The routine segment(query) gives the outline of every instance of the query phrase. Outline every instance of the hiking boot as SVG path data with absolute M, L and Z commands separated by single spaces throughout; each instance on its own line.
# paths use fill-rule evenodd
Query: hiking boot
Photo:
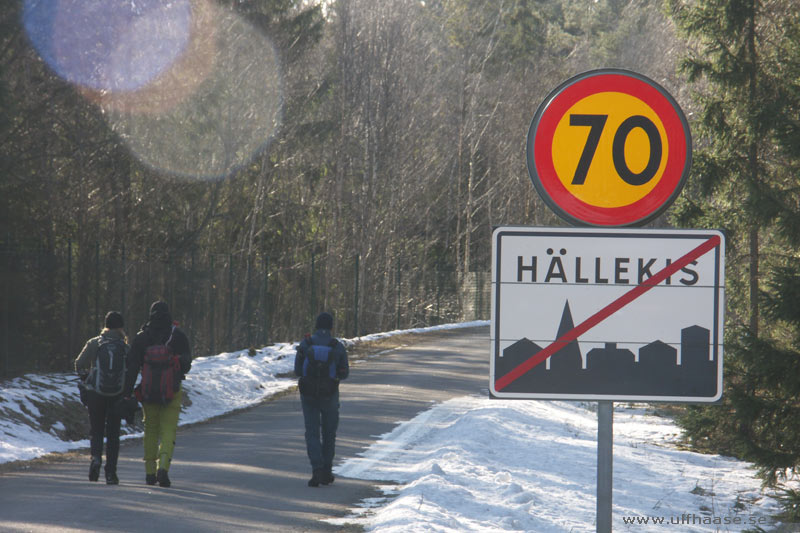
M 119 480 L 115 472 L 106 472 L 105 476 L 106 478 L 106 484 L 109 485 L 117 485 L 119 484 Z
M 335 478 L 330 468 L 326 468 L 328 469 L 323 470 L 322 476 L 320 480 L 320 483 L 324 485 L 328 485 L 333 483 Z
M 324 474 L 324 469 L 314 469 L 311 479 L 307 482 L 309 487 L 318 487 L 322 481 Z
M 156 474 L 146 474 L 146 484 L 149 485 L 155 485 L 157 482 L 157 478 Z
M 157 472 L 157 478 L 158 482 L 161 487 L 170 487 L 171 483 L 166 470 L 164 469 L 159 469 Z
M 101 461 L 98 457 L 93 457 L 91 461 L 89 472 L 89 479 L 92 483 L 98 481 L 101 465 Z

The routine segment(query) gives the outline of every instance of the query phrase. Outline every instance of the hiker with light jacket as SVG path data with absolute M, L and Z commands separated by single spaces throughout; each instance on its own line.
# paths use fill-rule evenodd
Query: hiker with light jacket
M 147 485 L 158 484 L 162 487 L 170 487 L 171 483 L 168 473 L 173 455 L 182 400 L 181 383 L 191 368 L 191 353 L 188 338 L 174 323 L 167 304 L 162 301 L 156 301 L 150 306 L 149 319 L 133 340 L 127 362 L 126 392 L 133 391 L 137 378 L 141 372 L 141 381 L 135 390 L 136 396 L 142 403 L 144 415 L 144 444 L 145 478 Z
M 312 476 L 308 483 L 311 488 L 333 483 L 332 465 L 335 453 L 335 440 L 339 422 L 339 381 L 349 376 L 349 364 L 346 350 L 343 344 L 332 335 L 333 319 L 331 314 L 323 312 L 316 319 L 314 334 L 308 335 L 299 343 L 296 353 L 294 370 L 299 379 L 299 387 L 301 403 L 304 419 L 306 447 L 312 470 Z
M 90 441 L 91 459 L 89 471 L 89 481 L 98 482 L 103 455 L 104 435 L 106 439 L 106 458 L 105 473 L 106 483 L 112 485 L 118 484 L 117 467 L 120 445 L 120 432 L 121 418 L 116 406 L 121 398 L 125 381 L 124 362 L 128 352 L 127 337 L 123 329 L 124 323 L 122 315 L 114 310 L 106 314 L 103 327 L 99 336 L 89 339 L 74 362 L 74 367 L 81 379 L 80 389 L 81 400 L 88 409 L 90 425 Z M 102 352 L 103 363 L 98 360 L 98 352 Z M 117 368 L 113 368 L 116 360 Z

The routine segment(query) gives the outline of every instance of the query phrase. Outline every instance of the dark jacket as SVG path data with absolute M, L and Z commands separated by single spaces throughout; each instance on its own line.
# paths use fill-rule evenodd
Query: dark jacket
M 173 325 L 170 318 L 169 322 L 155 320 L 151 317 L 150 321 L 144 325 L 131 344 L 127 359 L 127 368 L 125 394 L 128 395 L 132 393 L 139 373 L 142 366 L 146 349 L 150 346 L 164 343 L 172 336 L 167 345 L 175 355 L 179 357 L 181 369 L 181 380 L 185 378 L 191 367 L 192 360 L 190 347 L 188 339 L 181 329 L 175 327 L 173 332 Z
M 294 369 L 295 375 L 299 377 L 303 374 L 303 365 L 306 357 L 305 350 L 311 345 L 328 345 L 333 339 L 335 342 L 331 350 L 331 354 L 335 358 L 336 374 L 339 380 L 346 379 L 349 375 L 349 363 L 347 353 L 345 347 L 339 340 L 334 338 L 329 330 L 319 329 L 312 335 L 307 336 L 298 344 L 296 355 Z

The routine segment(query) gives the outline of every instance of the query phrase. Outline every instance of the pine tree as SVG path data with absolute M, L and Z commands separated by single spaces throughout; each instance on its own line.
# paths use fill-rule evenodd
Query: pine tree
M 800 386 L 800 315 L 792 298 L 800 288 L 796 280 L 800 273 L 797 182 L 794 171 L 798 161 L 796 111 L 798 103 L 797 67 L 797 17 L 790 2 L 769 2 L 757 0 L 705 0 L 701 2 L 667 1 L 668 10 L 695 52 L 680 67 L 696 89 L 700 114 L 695 124 L 696 146 L 693 175 L 674 212 L 674 222 L 685 227 L 723 227 L 728 235 L 727 280 L 727 325 L 725 353 L 725 390 L 721 406 L 692 407 L 681 421 L 692 442 L 756 462 L 767 481 L 775 481 L 777 475 L 800 465 L 800 408 L 796 399 Z

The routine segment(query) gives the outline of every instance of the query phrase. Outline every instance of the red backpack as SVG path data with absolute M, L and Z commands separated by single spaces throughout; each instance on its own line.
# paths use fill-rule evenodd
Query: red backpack
M 144 356 L 141 374 L 142 378 L 140 383 L 141 401 L 145 403 L 167 404 L 171 401 L 180 385 L 181 377 L 179 357 L 173 353 L 168 345 L 171 340 L 175 328 L 173 325 L 172 332 L 165 343 L 157 343 L 147 347 Z

